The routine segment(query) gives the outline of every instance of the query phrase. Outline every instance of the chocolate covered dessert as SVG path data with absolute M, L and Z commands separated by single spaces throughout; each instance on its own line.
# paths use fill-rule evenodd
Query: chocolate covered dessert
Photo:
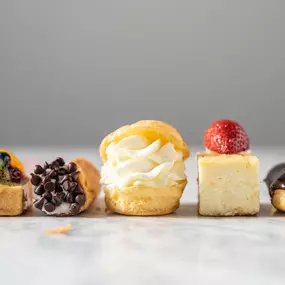
M 59 157 L 50 163 L 46 162 L 42 165 L 36 165 L 33 173 L 31 173 L 31 182 L 33 186 L 33 190 L 35 199 L 34 206 L 46 214 L 56 216 L 74 216 L 89 208 L 100 192 L 99 180 L 100 178 L 99 173 L 95 167 L 87 160 L 83 158 L 78 158 L 69 162 L 65 162 L 63 158 Z
M 285 163 L 280 163 L 271 168 L 266 177 L 264 180 L 268 188 L 271 201 L 272 205 L 278 210 L 281 211 L 285 211 Z

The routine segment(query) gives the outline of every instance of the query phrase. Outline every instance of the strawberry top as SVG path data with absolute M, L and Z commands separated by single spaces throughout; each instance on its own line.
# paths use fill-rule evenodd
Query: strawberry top
M 219 120 L 210 125 L 206 132 L 204 138 L 204 146 L 208 149 L 214 152 L 221 154 L 236 154 L 245 151 L 249 150 L 249 145 L 250 145 L 248 136 L 246 132 L 240 124 L 234 121 L 230 120 Z

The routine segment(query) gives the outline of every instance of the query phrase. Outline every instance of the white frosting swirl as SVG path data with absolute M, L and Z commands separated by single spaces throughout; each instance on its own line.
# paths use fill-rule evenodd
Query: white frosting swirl
M 182 152 L 175 150 L 174 146 L 170 143 L 162 144 L 160 140 L 157 140 L 150 144 L 147 139 L 142 136 L 134 135 L 126 138 L 117 143 L 111 143 L 108 147 L 106 151 L 108 159 L 102 168 L 101 175 L 101 183 L 111 186 L 116 186 L 120 188 L 136 185 L 144 185 L 152 187 L 169 186 L 177 183 L 178 181 L 186 179 L 185 173 L 185 167 Z

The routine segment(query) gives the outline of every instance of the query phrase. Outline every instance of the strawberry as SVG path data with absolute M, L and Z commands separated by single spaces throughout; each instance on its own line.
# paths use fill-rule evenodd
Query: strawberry
M 206 132 L 204 138 L 204 146 L 211 151 L 216 152 L 222 154 L 234 154 L 245 151 L 249 150 L 249 140 L 248 136 L 246 132 L 240 124 L 234 121 L 230 120 L 219 120 L 210 125 Z

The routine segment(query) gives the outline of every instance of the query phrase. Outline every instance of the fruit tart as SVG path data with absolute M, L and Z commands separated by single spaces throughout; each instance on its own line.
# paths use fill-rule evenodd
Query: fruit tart
M 30 179 L 25 175 L 25 170 L 23 165 L 19 159 L 12 153 L 6 150 L 0 150 L 0 216 L 16 216 L 21 214 L 31 206 L 32 202 L 32 196 Z

